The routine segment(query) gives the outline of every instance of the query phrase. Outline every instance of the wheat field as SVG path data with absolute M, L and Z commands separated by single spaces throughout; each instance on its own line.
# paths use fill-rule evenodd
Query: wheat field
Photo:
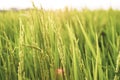
M 0 12 L 0 80 L 119 80 L 120 78 L 120 41 L 120 11 L 111 9 L 107 10 L 97 10 L 91 11 L 87 9 L 80 11 L 74 9 L 70 10 L 66 8 L 65 10 L 57 10 L 55 11 L 39 9 L 41 10 L 35 9 L 15 11 L 10 11 Z

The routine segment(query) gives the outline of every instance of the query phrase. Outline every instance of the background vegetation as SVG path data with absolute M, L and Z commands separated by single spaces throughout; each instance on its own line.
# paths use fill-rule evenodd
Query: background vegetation
M 110 9 L 105 11 L 103 10 L 98 10 L 90 11 L 86 9 L 80 11 L 74 10 L 70 10 L 66 8 L 65 10 L 49 11 L 33 9 L 29 10 L 18 11 L 14 11 L 0 12 L 0 80 L 56 80 L 114 80 L 119 80 L 120 72 L 120 52 L 119 54 L 120 46 L 120 11 Z

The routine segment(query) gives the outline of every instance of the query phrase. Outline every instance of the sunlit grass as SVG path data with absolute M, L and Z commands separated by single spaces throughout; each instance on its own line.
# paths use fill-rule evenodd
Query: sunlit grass
M 114 80 L 119 80 L 119 58 L 118 56 L 120 48 L 120 25 L 119 21 L 120 17 L 120 12 L 111 9 L 107 11 L 100 10 L 92 11 L 85 9 L 83 11 L 71 10 L 67 9 L 63 11 L 51 11 L 39 10 L 35 9 L 23 11 L 19 11 L 15 12 L 15 11 L 0 12 L 0 68 L 0 80 L 56 80 Z

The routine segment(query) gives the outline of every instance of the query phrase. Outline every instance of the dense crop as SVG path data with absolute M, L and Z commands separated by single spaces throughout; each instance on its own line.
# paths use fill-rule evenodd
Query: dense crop
M 56 80 L 114 80 L 119 80 L 120 70 L 120 59 L 119 55 L 120 45 L 120 11 L 116 11 L 111 9 L 106 11 L 102 10 L 90 11 L 86 9 L 82 11 L 72 10 L 67 9 L 63 11 L 49 11 L 33 9 L 34 10 L 18 11 L 14 11 L 0 12 L 0 80 Z

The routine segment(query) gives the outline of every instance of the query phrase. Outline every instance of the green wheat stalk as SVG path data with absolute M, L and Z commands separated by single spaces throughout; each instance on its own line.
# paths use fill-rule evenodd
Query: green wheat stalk
M 120 51 L 117 58 L 116 67 L 114 80 L 120 80 Z
M 19 19 L 20 25 L 20 30 L 19 43 L 19 59 L 18 72 L 18 80 L 23 80 L 24 70 L 24 57 L 23 46 L 22 45 L 24 41 L 24 25 L 22 23 L 21 19 Z

